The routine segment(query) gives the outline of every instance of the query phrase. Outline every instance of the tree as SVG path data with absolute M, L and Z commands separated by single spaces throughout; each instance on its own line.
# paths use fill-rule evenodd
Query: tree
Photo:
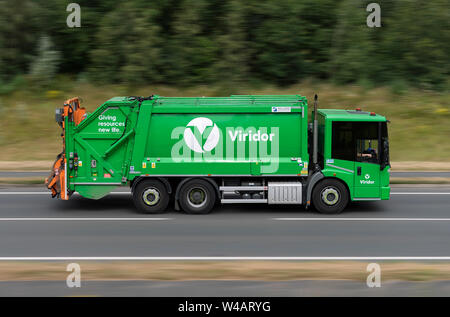
M 145 0 L 77 0 L 81 7 L 81 28 L 69 28 L 66 24 L 68 2 L 57 0 L 0 0 L 0 77 L 1 91 L 11 91 L 32 68 L 37 75 L 40 62 L 60 51 L 60 57 L 57 72 L 71 75 L 86 74 L 93 81 L 133 83 L 159 83 L 173 85 L 220 84 L 231 87 L 247 82 L 255 82 L 288 85 L 309 77 L 332 79 L 340 83 L 364 81 L 382 85 L 403 82 L 425 88 L 444 89 L 449 82 L 450 24 L 448 17 L 448 0 L 421 2 L 414 0 L 380 0 L 381 12 L 381 28 L 370 28 L 366 24 L 368 0 L 286 0 L 270 1 L 248 0 L 155 0 L 150 3 Z M 55 48 L 43 53 L 44 35 L 53 42 Z M 36 52 L 41 45 L 41 52 Z
M 248 3 L 248 21 L 247 28 L 249 43 L 252 55 L 250 61 L 250 68 L 253 74 L 266 82 L 282 84 L 289 84 L 295 82 L 300 78 L 304 78 L 304 60 L 302 54 L 302 39 L 299 35 L 302 29 L 302 25 L 300 21 L 301 7 L 300 2 L 293 0 L 283 0 L 275 2 L 263 2 L 255 0 Z
M 218 48 L 217 44 L 214 40 L 213 32 L 209 27 L 214 29 L 214 25 L 207 25 L 206 22 L 210 12 L 211 7 L 207 0 L 184 0 L 181 4 L 174 17 L 173 26 L 173 34 L 169 40 L 170 54 L 168 57 L 171 66 L 170 77 L 175 83 L 183 85 L 188 85 L 211 82 L 215 75 L 212 67 L 216 60 L 218 52 Z
M 39 16 L 40 8 L 30 1 L 26 0 L 8 1 L 4 0 L 0 0 L 0 82 L 9 82 L 13 80 L 16 75 L 25 74 L 28 70 L 29 64 L 33 57 L 37 41 L 36 33 L 39 32 L 39 24 L 40 26 Z
M 217 60 L 214 67 L 214 72 L 217 76 L 215 80 L 228 87 L 238 85 L 249 80 L 249 71 L 250 49 L 247 41 L 246 8 L 245 4 L 238 0 L 230 0 L 224 2 L 223 6 L 220 8 L 223 13 L 218 15 L 220 19 L 218 26 L 217 44 L 219 48 Z
M 99 46 L 91 52 L 92 64 L 90 71 L 91 76 L 95 79 L 110 82 L 117 82 L 140 83 L 155 81 L 158 76 L 158 66 L 160 61 L 159 50 L 160 42 L 158 36 L 159 27 L 153 21 L 156 11 L 151 9 L 144 9 L 134 2 L 130 1 L 120 5 L 113 11 L 107 14 L 102 20 L 96 38 Z
M 374 70 L 377 66 L 378 60 L 375 59 L 374 48 L 375 50 L 374 35 L 378 30 L 375 28 L 369 28 L 366 24 L 366 5 L 365 1 L 357 0 L 344 0 L 338 10 L 338 23 L 333 38 L 333 43 L 331 51 L 330 69 L 332 78 L 341 83 L 345 83 L 354 82 L 360 80 L 371 80 L 374 74 Z
M 444 88 L 447 79 L 450 74 L 450 65 L 449 61 L 450 49 L 450 28 L 448 0 L 439 0 L 421 3 L 419 12 L 416 1 L 405 0 L 394 4 L 391 15 L 385 18 L 386 24 L 379 46 L 379 60 L 383 67 L 382 73 L 385 81 L 403 80 L 411 84 L 418 85 L 424 88 Z
M 64 73 L 77 74 L 85 71 L 90 65 L 90 55 L 93 50 L 99 47 L 97 36 L 101 23 L 103 17 L 115 9 L 121 0 L 82 0 L 72 1 L 50 0 L 34 0 L 42 9 L 39 14 L 41 22 L 40 27 L 41 32 L 50 36 L 55 45 L 61 53 L 61 58 L 60 71 Z M 79 4 L 81 8 L 81 28 L 71 28 L 66 25 L 66 18 L 71 13 L 66 11 L 67 5 L 71 2 L 75 2 Z M 136 2 L 136 0 L 132 0 L 131 2 Z
M 38 54 L 34 59 L 31 64 L 30 71 L 30 75 L 41 84 L 47 85 L 54 77 L 58 70 L 58 66 L 60 62 L 61 56 L 59 51 L 54 50 L 53 44 L 51 40 L 48 36 L 42 36 L 39 41 L 37 52 Z

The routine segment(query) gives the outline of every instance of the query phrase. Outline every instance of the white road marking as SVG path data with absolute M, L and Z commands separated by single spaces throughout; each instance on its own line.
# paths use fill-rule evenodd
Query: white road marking
M 64 217 L 58 218 L 35 218 L 21 217 L 16 218 L 0 218 L 0 221 L 162 221 L 171 220 L 174 218 L 153 218 L 135 217 L 127 218 L 123 217 L 113 218 L 102 217 L 82 218 L 75 217 L 75 218 Z
M 46 257 L 0 257 L 0 261 L 243 261 L 319 261 L 323 260 L 330 261 L 347 261 L 351 260 L 356 261 L 374 261 L 378 260 L 395 261 L 450 261 L 450 256 L 335 256 L 274 256 L 234 256 L 159 256 L 104 256 L 106 257 L 86 256 Z
M 49 195 L 52 193 L 48 192 L 0 192 L 0 195 L 45 195 L 43 194 L 51 196 Z
M 351 218 L 338 217 L 334 218 L 329 218 L 323 217 L 323 218 L 289 217 L 285 217 L 281 218 L 271 218 L 272 220 L 283 221 L 450 221 L 450 218 L 395 218 L 391 217 L 381 218 L 371 218 L 367 217 Z
M 0 221 L 163 221 L 172 220 L 175 218 L 147 217 L 117 217 L 113 218 L 109 217 L 43 217 L 16 217 L 14 218 L 0 218 Z M 342 217 L 330 218 L 323 217 L 323 218 L 294 217 L 281 217 L 277 218 L 271 218 L 272 220 L 283 221 L 450 221 L 450 218 L 395 218 L 391 217 L 383 218 L 371 218 L 367 217 L 353 218 L 346 218 Z
M 450 195 L 450 192 L 392 192 L 389 194 L 394 195 Z
M 108 217 L 44 217 L 16 217 L 14 218 L 0 218 L 0 221 L 165 221 L 172 220 L 175 218 L 147 217 L 118 217 L 114 218 Z M 272 220 L 281 221 L 432 221 L 436 222 L 443 221 L 450 221 L 450 218 L 395 218 L 391 217 L 383 218 L 371 218 L 367 217 L 353 218 L 346 218 L 342 217 L 332 218 L 324 218 L 290 217 L 282 217 L 278 218 L 271 218 Z

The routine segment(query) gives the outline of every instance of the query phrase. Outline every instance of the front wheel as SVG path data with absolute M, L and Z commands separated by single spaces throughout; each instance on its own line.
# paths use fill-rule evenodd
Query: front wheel
M 342 212 L 347 205 L 349 200 L 349 194 L 347 189 L 345 185 L 338 181 L 333 179 L 325 179 L 319 183 L 315 186 L 312 194 L 312 201 L 315 208 L 318 212 L 325 214 L 337 214 Z
M 136 187 L 133 192 L 133 201 L 138 210 L 144 213 L 153 214 L 161 213 L 165 211 L 169 203 L 169 195 L 165 186 L 163 183 L 157 180 L 142 180 Z

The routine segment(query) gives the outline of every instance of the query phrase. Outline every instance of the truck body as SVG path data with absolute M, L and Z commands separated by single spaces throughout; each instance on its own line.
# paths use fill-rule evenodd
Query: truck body
M 90 114 L 81 106 L 78 98 L 66 101 L 63 109 L 57 109 L 56 120 L 62 127 L 63 151 L 57 158 L 46 184 L 54 196 L 66 200 L 75 192 L 87 198 L 98 199 L 108 194 L 118 186 L 131 186 L 134 202 L 139 210 L 149 213 L 163 212 L 173 197 L 176 209 L 180 208 L 189 213 L 209 213 L 216 203 L 254 203 L 314 205 L 317 210 L 324 213 L 341 212 L 349 201 L 389 199 L 389 149 L 386 117 L 359 110 L 313 110 L 314 120 L 308 123 L 308 105 L 305 97 L 298 95 L 274 95 L 266 96 L 236 95 L 228 97 L 205 97 L 193 98 L 163 97 L 154 95 L 149 97 L 118 97 L 110 99 Z

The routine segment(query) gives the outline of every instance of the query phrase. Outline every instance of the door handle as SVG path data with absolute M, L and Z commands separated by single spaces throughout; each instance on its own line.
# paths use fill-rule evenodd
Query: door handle
M 362 173 L 362 170 L 360 166 L 358 167 L 357 168 L 357 174 L 359 177 Z

